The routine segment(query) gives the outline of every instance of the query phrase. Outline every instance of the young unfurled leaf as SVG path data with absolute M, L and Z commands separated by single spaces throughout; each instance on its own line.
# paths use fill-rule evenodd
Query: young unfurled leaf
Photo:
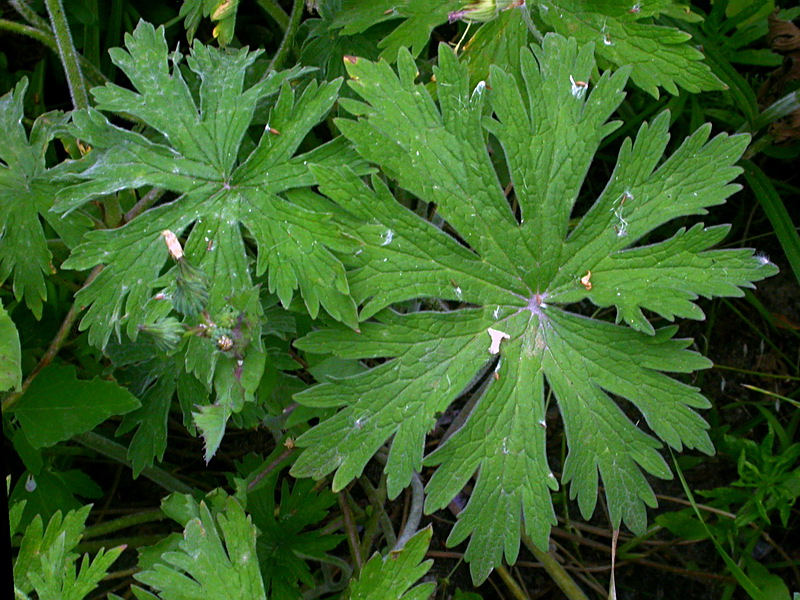
M 165 229 L 185 238 L 185 258 L 209 278 L 207 308 L 212 313 L 225 307 L 228 299 L 252 288 L 253 277 L 268 271 L 268 286 L 287 307 L 298 287 L 311 314 L 316 317 L 321 304 L 333 317 L 356 327 L 356 309 L 349 295 L 343 268 L 328 248 L 347 249 L 352 243 L 327 222 L 327 217 L 291 204 L 280 195 L 286 190 L 314 184 L 308 165 L 313 163 L 335 165 L 358 160 L 339 139 L 297 156 L 293 156 L 310 130 L 326 116 L 336 98 L 340 82 L 310 83 L 298 94 L 287 83 L 307 71 L 300 68 L 271 74 L 247 88 L 244 76 L 261 51 L 219 50 L 195 42 L 186 61 L 191 78 L 178 67 L 180 55 L 168 53 L 163 30 L 142 22 L 126 40 L 127 50 L 111 49 L 112 58 L 138 91 L 131 91 L 111 84 L 92 90 L 98 109 L 130 114 L 150 127 L 146 135 L 114 126 L 96 109 L 73 114 L 75 133 L 93 149 L 81 160 L 64 166 L 60 173 L 74 183 L 60 191 L 56 209 L 67 214 L 95 198 L 121 189 L 154 186 L 174 192 L 180 197 L 145 212 L 120 229 L 92 232 L 65 263 L 68 268 L 86 269 L 102 263 L 107 267 L 77 295 L 77 302 L 89 308 L 80 326 L 89 329 L 90 343 L 102 347 L 125 323 L 128 336 L 136 338 L 138 325 L 147 322 L 151 292 L 169 255 L 160 236 Z M 248 154 L 239 154 L 259 101 L 281 91 L 256 148 Z M 244 229 L 254 239 L 257 257 L 252 274 Z
M 47 246 L 42 218 L 70 248 L 76 246 L 91 223 L 85 217 L 74 215 L 62 219 L 50 212 L 58 186 L 53 181 L 53 172 L 45 167 L 45 153 L 57 130 L 66 124 L 66 117 L 60 112 L 48 113 L 37 118 L 28 137 L 22 124 L 24 96 L 28 83 L 24 77 L 12 91 L 0 97 L 0 129 L 4 137 L 0 150 L 0 283 L 11 277 L 16 300 L 23 300 L 37 317 L 41 316 L 43 302 L 46 298 L 45 275 L 54 272 L 51 253 Z
M 427 527 L 414 535 L 400 551 L 391 551 L 384 557 L 377 553 L 367 562 L 357 580 L 352 583 L 349 589 L 349 600 L 425 600 L 431 597 L 437 585 L 433 582 L 425 583 L 411 587 L 428 572 L 433 562 L 432 560 L 422 561 L 430 543 L 433 528 Z
M 725 234 L 727 228 L 696 225 L 667 239 L 654 237 L 654 230 L 675 218 L 701 214 L 735 192 L 736 162 L 749 141 L 746 136 L 711 135 L 708 125 L 699 129 L 665 159 L 670 115 L 663 113 L 622 144 L 610 182 L 588 210 L 575 206 L 600 141 L 620 125 L 608 120 L 623 99 L 628 67 L 589 83 L 595 65 L 593 47 L 549 33 L 541 46 L 522 52 L 521 77 L 494 67 L 487 85 L 479 93 L 469 86 L 467 68 L 443 45 L 435 73 L 439 104 L 415 80 L 417 70 L 408 51 L 399 54 L 397 75 L 387 63 L 355 59 L 348 63 L 352 87 L 365 102 L 341 101 L 359 120 L 336 120 L 361 155 L 380 166 L 411 194 L 434 205 L 449 227 L 441 230 L 400 205 L 378 177 L 368 185 L 348 169 L 313 168 L 322 192 L 342 208 L 340 219 L 351 224 L 364 244 L 349 258 L 351 294 L 362 307 L 360 333 L 341 327 L 315 332 L 295 343 L 305 351 L 333 353 L 349 359 L 387 359 L 363 374 L 326 382 L 296 396 L 303 405 L 343 408 L 296 440 L 305 450 L 292 469 L 295 475 L 321 477 L 334 470 L 334 491 L 346 486 L 391 437 L 387 468 L 389 496 L 395 497 L 423 465 L 439 466 L 427 486 L 426 511 L 442 509 L 477 474 L 471 498 L 449 537 L 450 545 L 471 537 L 466 554 L 475 580 L 483 580 L 503 556 L 511 563 L 517 558 L 521 526 L 544 549 L 555 518 L 549 492 L 559 487 L 545 456 L 545 389 L 550 389 L 560 409 L 569 451 L 561 476 L 587 519 L 593 513 L 602 479 L 612 526 L 644 531 L 647 507 L 656 503 L 644 473 L 667 479 L 672 474 L 658 451 L 662 444 L 713 452 L 705 421 L 694 410 L 709 406 L 698 390 L 669 376 L 709 367 L 709 361 L 687 348 L 692 341 L 674 338 L 678 327 L 651 323 L 681 317 L 701 319 L 697 296 L 742 296 L 742 288 L 777 271 L 748 250 L 710 250 Z M 426 433 L 450 404 L 493 368 L 466 422 L 433 453 L 423 459 Z M 422 297 L 458 303 L 458 310 L 399 314 L 390 305 Z M 487 151 L 487 130 L 502 147 L 514 192 L 509 202 Z M 614 308 L 626 326 L 569 312 L 564 305 L 587 301 Z M 635 418 L 624 412 L 614 397 L 627 400 Z M 649 433 L 634 425 L 640 414 Z M 487 98 L 493 117 L 486 118 Z

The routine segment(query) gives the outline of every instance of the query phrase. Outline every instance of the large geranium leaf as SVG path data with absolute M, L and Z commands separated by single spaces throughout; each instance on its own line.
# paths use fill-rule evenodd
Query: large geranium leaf
M 710 361 L 687 349 L 692 341 L 674 338 L 678 327 L 663 323 L 677 316 L 701 319 L 697 296 L 742 296 L 741 288 L 776 272 L 775 267 L 749 250 L 711 250 L 727 229 L 699 224 L 665 239 L 653 231 L 677 217 L 702 214 L 735 192 L 736 162 L 749 141 L 746 136 L 710 136 L 710 127 L 701 127 L 666 159 L 669 114 L 662 114 L 622 144 L 612 177 L 588 210 L 577 203 L 601 140 L 620 125 L 608 120 L 621 102 L 630 69 L 622 68 L 588 83 L 595 65 L 593 47 L 549 33 L 542 46 L 521 52 L 521 74 L 493 68 L 488 82 L 470 88 L 467 68 L 443 45 L 435 75 L 438 105 L 420 82 L 410 53 L 400 52 L 396 74 L 388 63 L 349 58 L 350 87 L 365 101 L 341 101 L 359 119 L 336 122 L 363 157 L 381 166 L 406 191 L 435 207 L 445 226 L 439 228 L 401 205 L 378 177 L 368 185 L 350 170 L 313 167 L 322 192 L 340 207 L 339 220 L 350 223 L 363 244 L 348 259 L 352 295 L 362 307 L 360 333 L 340 326 L 314 332 L 296 343 L 306 351 L 329 352 L 351 359 L 382 359 L 364 374 L 323 383 L 296 396 L 302 404 L 342 409 L 296 440 L 305 450 L 292 469 L 295 475 L 321 477 L 334 471 L 333 488 L 338 491 L 359 475 L 373 454 L 391 438 L 387 465 L 389 494 L 395 497 L 423 465 L 439 466 L 427 486 L 426 511 L 442 509 L 477 474 L 471 498 L 449 537 L 453 545 L 471 536 L 467 553 L 475 580 L 483 580 L 499 561 L 517 559 L 521 526 L 544 549 L 555 518 L 549 492 L 559 487 L 545 453 L 547 390 L 559 405 L 569 451 L 561 476 L 587 519 L 593 512 L 602 480 L 612 524 L 644 531 L 647 507 L 656 505 L 646 474 L 668 479 L 672 474 L 658 451 L 663 441 L 676 450 L 686 447 L 713 453 L 705 422 L 695 410 L 709 405 L 697 389 L 671 376 L 709 367 Z M 466 392 L 471 399 L 469 416 L 436 451 L 424 458 L 425 437 L 440 413 Z M 493 148 L 502 147 L 514 194 L 507 198 L 486 146 L 489 131 Z M 565 306 L 585 301 L 617 310 L 617 324 L 571 312 Z M 421 302 L 422 311 L 400 313 L 390 305 L 411 300 Z

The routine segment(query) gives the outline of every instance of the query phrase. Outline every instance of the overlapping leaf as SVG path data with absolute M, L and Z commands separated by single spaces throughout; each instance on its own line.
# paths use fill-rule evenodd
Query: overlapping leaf
M 594 42 L 598 56 L 614 66 L 632 65 L 631 79 L 638 86 L 657 97 L 659 86 L 674 94 L 678 94 L 677 85 L 691 92 L 724 89 L 724 85 L 702 61 L 703 55 L 688 43 L 691 37 L 685 32 L 653 23 L 653 18 L 663 14 L 687 17 L 688 11 L 675 0 L 636 2 L 629 0 L 544 0 L 540 2 L 520 3 L 503 0 L 492 2 L 479 2 L 475 0 L 406 0 L 363 3 L 356 0 L 327 0 L 324 4 L 326 11 L 333 13 L 330 28 L 339 30 L 344 36 L 363 32 L 375 24 L 400 18 L 406 19 L 378 44 L 383 59 L 394 60 L 400 47 L 408 47 L 416 57 L 425 48 L 434 28 L 454 18 L 483 21 L 482 29 L 495 30 L 497 18 L 505 22 L 499 29 L 509 31 L 512 36 L 477 32 L 475 37 L 493 40 L 487 47 L 465 47 L 465 53 L 478 63 L 489 61 L 505 66 L 503 59 L 492 61 L 494 52 L 504 53 L 508 48 L 519 48 L 513 42 L 523 20 L 533 24 L 529 11 L 554 31 L 575 38 L 581 43 Z
M 364 243 L 351 257 L 350 286 L 364 319 L 359 333 L 340 327 L 312 333 L 296 343 L 306 351 L 332 352 L 350 359 L 388 359 L 363 374 L 322 384 L 296 397 L 304 405 L 343 408 L 297 440 L 305 450 L 292 469 L 296 475 L 320 477 L 333 471 L 336 491 L 358 476 L 375 451 L 392 438 L 387 466 L 389 495 L 395 496 L 424 465 L 439 465 L 427 487 L 426 511 L 440 510 L 478 473 L 472 495 L 448 541 L 458 543 L 472 534 L 467 553 L 476 580 L 483 580 L 503 556 L 513 563 L 519 548 L 520 525 L 544 549 L 554 517 L 549 491 L 558 487 L 545 456 L 545 391 L 547 385 L 558 402 L 570 451 L 561 476 L 586 517 L 592 514 L 602 480 L 613 526 L 623 521 L 637 532 L 645 529 L 646 507 L 656 503 L 644 473 L 668 479 L 672 474 L 658 451 L 662 440 L 677 450 L 687 447 L 713 452 L 704 421 L 694 410 L 709 405 L 697 390 L 664 373 L 686 373 L 709 366 L 709 361 L 686 349 L 691 340 L 674 339 L 676 327 L 653 328 L 653 318 L 703 317 L 694 303 L 698 296 L 741 296 L 741 289 L 775 272 L 775 267 L 746 250 L 708 250 L 724 235 L 724 228 L 695 226 L 666 240 L 635 244 L 666 222 L 722 202 L 739 187 L 729 183 L 741 171 L 733 165 L 746 146 L 748 137 L 720 135 L 709 141 L 709 127 L 700 128 L 666 159 L 668 114 L 641 128 L 635 141 L 625 140 L 607 186 L 571 232 L 569 221 L 599 143 L 619 125 L 608 120 L 622 100 L 629 69 L 623 68 L 586 85 L 594 68 L 593 47 L 549 33 L 541 48 L 521 52 L 521 78 L 493 67 L 488 85 L 469 86 L 467 69 L 442 45 L 436 75 L 439 106 L 416 80 L 416 68 L 409 52 L 400 52 L 396 75 L 387 62 L 350 61 L 351 86 L 364 101 L 341 101 L 359 120 L 336 120 L 361 155 L 380 166 L 411 194 L 434 205 L 458 239 L 401 206 L 377 177 L 368 185 L 347 169 L 313 168 L 322 192 L 341 207 L 340 220 L 349 220 Z M 491 369 L 465 423 L 432 454 L 423 459 L 425 438 L 438 414 Z M 487 130 L 501 143 L 513 186 L 515 214 L 487 153 Z M 565 311 L 564 305 L 586 300 L 615 309 L 632 328 Z M 458 310 L 401 314 L 388 307 L 396 302 L 428 298 L 461 304 Z M 613 398 L 625 398 L 649 427 L 651 435 L 638 428 Z M 486 119 L 487 97 L 494 117 Z
M 188 236 L 185 246 L 187 259 L 204 270 L 210 281 L 209 311 L 225 308 L 229 299 L 250 290 L 253 280 L 242 225 L 257 245 L 256 276 L 268 271 L 268 285 L 287 306 L 298 287 L 313 317 L 321 305 L 336 318 L 355 327 L 356 317 L 343 268 L 328 247 L 346 248 L 350 242 L 338 234 L 325 217 L 289 203 L 279 195 L 286 190 L 313 184 L 307 164 L 339 164 L 354 161 L 354 156 L 338 139 L 300 156 L 293 156 L 310 129 L 323 119 L 335 100 L 340 83 L 310 84 L 298 95 L 287 82 L 305 72 L 299 68 L 271 74 L 246 88 L 245 74 L 261 52 L 244 49 L 223 51 L 195 42 L 187 61 L 191 78 L 178 68 L 182 55 L 168 53 L 163 31 L 142 22 L 126 40 L 127 50 L 112 49 L 112 60 L 127 75 L 137 92 L 110 84 L 93 91 L 99 109 L 129 114 L 150 127 L 146 135 L 114 126 L 97 109 L 74 113 L 75 133 L 93 148 L 83 160 L 65 166 L 62 176 L 82 181 L 60 191 L 56 209 L 67 214 L 93 199 L 122 189 L 153 186 L 180 194 L 176 200 L 147 211 L 118 230 L 94 231 L 64 265 L 81 270 L 100 264 L 107 265 L 97 278 L 77 295 L 79 304 L 89 307 L 80 327 L 89 329 L 90 342 L 101 347 L 125 323 L 127 333 L 135 339 L 137 326 L 146 321 L 153 287 L 169 256 L 160 235 L 165 229 Z M 258 102 L 280 90 L 269 124 L 255 149 L 247 155 L 246 135 Z M 213 364 L 204 363 L 204 373 L 213 373 Z
M 61 112 L 48 113 L 37 118 L 28 137 L 22 124 L 24 95 L 27 88 L 27 79 L 23 78 L 12 91 L 0 98 L 0 129 L 4 134 L 4 143 L 0 144 L 0 283 L 12 276 L 14 294 L 17 300 L 23 299 L 37 317 L 41 316 L 43 302 L 46 298 L 45 276 L 54 271 L 51 252 L 48 248 L 42 218 L 70 248 L 76 246 L 89 226 L 88 219 L 75 215 L 61 220 L 50 211 L 57 188 L 52 179 L 53 171 L 46 169 L 45 156 L 50 141 L 67 120 Z
M 627 0 L 591 0 L 587 2 L 556 0 L 537 3 L 539 16 L 556 32 L 574 37 L 581 43 L 594 42 L 598 56 L 615 65 L 631 65 L 631 79 L 636 85 L 658 98 L 658 88 L 662 87 L 672 94 L 677 94 L 679 86 L 691 92 L 726 89 L 724 85 L 703 61 L 703 54 L 689 43 L 690 35 L 677 29 L 652 23 L 650 18 L 664 12 L 683 10 L 670 0 L 655 2 L 631 2 Z

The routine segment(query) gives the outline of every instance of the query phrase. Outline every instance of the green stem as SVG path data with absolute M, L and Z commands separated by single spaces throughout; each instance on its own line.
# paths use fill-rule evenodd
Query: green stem
M 384 508 L 386 501 L 386 476 L 383 472 L 378 488 L 374 488 L 366 476 L 359 477 L 359 481 L 375 513 L 379 515 L 379 523 L 388 547 L 393 547 L 396 542 L 396 536 L 390 519 Z
M 131 463 L 128 458 L 128 448 L 96 433 L 91 431 L 76 435 L 72 439 L 84 446 L 131 468 Z M 142 475 L 168 491 L 194 495 L 194 489 L 165 471 L 157 467 L 146 467 L 140 471 Z
M 530 600 L 530 598 L 511 574 L 509 570 L 503 565 L 498 565 L 495 570 L 501 578 L 512 595 L 518 600 Z
M 344 521 L 347 538 L 348 543 L 355 567 L 355 574 L 360 573 L 363 563 L 360 551 L 360 543 L 356 526 L 348 500 L 346 491 L 343 491 L 338 494 L 338 500 Z
M 107 522 L 85 528 L 83 534 L 83 539 L 98 537 L 107 535 L 111 533 L 146 523 L 163 520 L 167 518 L 161 509 L 155 509 L 124 516 Z
M 589 600 L 574 580 L 557 560 L 549 553 L 540 550 L 529 536 L 523 532 L 521 537 L 524 544 L 534 555 L 537 560 L 542 564 L 545 570 L 564 594 L 570 600 Z
M 291 16 L 289 18 L 289 23 L 281 43 L 272 60 L 267 71 L 269 73 L 280 68 L 283 62 L 288 55 L 300 24 L 304 8 L 304 0 L 294 0 Z
M 33 39 L 41 43 L 57 54 L 58 48 L 55 38 L 47 25 L 47 29 L 42 29 L 3 19 L 0 19 L 0 30 L 3 30 L 20 35 L 24 35 Z M 108 81 L 104 74 L 93 65 L 83 56 L 79 56 L 79 61 L 90 83 L 94 85 L 102 85 Z
M 49 23 L 37 14 L 35 10 L 30 7 L 26 0 L 9 0 L 9 2 L 14 9 L 31 25 L 35 28 L 45 31 L 50 29 Z
M 149 534 L 151 535 L 135 536 L 124 538 L 97 540 L 79 543 L 74 550 L 80 554 L 88 553 L 93 555 L 100 550 L 114 548 L 120 546 L 125 546 L 128 548 L 137 548 L 143 546 L 151 546 L 156 544 L 164 539 L 164 535 L 158 534 Z
M 290 18 L 276 0 L 258 0 L 258 5 L 269 15 L 274 19 L 276 23 L 280 26 L 281 30 L 285 32 L 289 24 Z
M 48 12 L 58 48 L 58 52 L 64 68 L 74 107 L 80 109 L 85 109 L 89 107 L 89 101 L 85 83 L 80 66 L 77 53 L 74 46 L 65 14 L 60 0 L 44 0 Z

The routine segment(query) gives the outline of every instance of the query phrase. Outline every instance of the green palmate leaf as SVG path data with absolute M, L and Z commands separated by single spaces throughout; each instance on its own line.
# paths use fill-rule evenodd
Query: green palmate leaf
M 612 523 L 644 531 L 647 507 L 656 503 L 644 473 L 667 479 L 672 475 L 658 451 L 662 441 L 678 451 L 684 447 L 714 452 L 703 419 L 694 411 L 709 404 L 697 390 L 663 373 L 687 373 L 710 366 L 710 361 L 687 349 L 691 340 L 674 339 L 676 326 L 655 328 L 652 319 L 703 318 L 697 296 L 742 296 L 741 288 L 776 272 L 775 267 L 747 250 L 709 250 L 727 229 L 698 225 L 661 241 L 651 232 L 674 218 L 704 213 L 739 188 L 729 183 L 741 170 L 733 166 L 747 145 L 748 137 L 720 135 L 709 140 L 709 127 L 701 127 L 665 160 L 669 117 L 665 112 L 621 145 L 616 167 L 605 188 L 571 231 L 570 220 L 592 160 L 603 138 L 620 126 L 608 120 L 621 101 L 629 69 L 603 74 L 590 90 L 584 84 L 594 67 L 593 47 L 549 33 L 540 48 L 521 52 L 521 75 L 493 68 L 487 85 L 469 86 L 467 68 L 443 45 L 435 72 L 439 106 L 415 79 L 416 69 L 409 53 L 400 52 L 397 75 L 388 64 L 359 59 L 350 62 L 351 86 L 365 102 L 341 101 L 359 120 L 337 119 L 337 124 L 365 158 L 381 166 L 408 192 L 433 205 L 451 229 L 439 229 L 397 203 L 380 178 L 367 185 L 350 170 L 314 167 L 320 190 L 340 207 L 338 218 L 355 229 L 363 245 L 349 257 L 351 294 L 362 307 L 360 333 L 341 327 L 315 332 L 295 343 L 304 351 L 333 353 L 348 359 L 389 359 L 363 374 L 324 383 L 296 396 L 303 405 L 344 408 L 296 440 L 305 450 L 292 469 L 296 475 L 320 477 L 335 470 L 333 488 L 339 490 L 360 473 L 373 454 L 392 437 L 387 466 L 389 496 L 395 497 L 423 465 L 439 465 L 427 487 L 426 511 L 440 510 L 478 473 L 472 496 L 448 539 L 452 545 L 472 535 L 466 555 L 478 581 L 503 559 L 516 560 L 521 526 L 544 549 L 555 517 L 549 493 L 559 486 L 548 465 L 545 450 L 545 392 L 549 388 L 559 405 L 569 449 L 562 477 L 587 518 L 593 513 L 601 478 Z M 485 377 L 466 422 L 432 454 L 423 458 L 425 437 L 441 412 L 463 393 L 473 389 L 476 377 Z M 585 301 L 616 308 L 620 325 L 567 312 L 563 305 Z M 487 130 L 502 147 L 514 192 L 510 202 L 487 151 Z M 638 429 L 612 397 L 625 398 L 642 417 L 652 433 Z M 421 298 L 424 311 L 401 315 L 388 308 L 391 304 Z M 459 310 L 433 312 L 443 301 L 458 303 Z
M 89 431 L 111 416 L 124 414 L 139 408 L 140 404 L 136 397 L 115 382 L 105 381 L 96 378 L 90 381 L 78 381 L 75 376 L 75 367 L 69 366 L 51 365 L 36 377 L 14 408 L 14 413 L 31 445 L 35 448 L 51 446 L 59 442 L 67 440 L 77 434 Z
M 0 391 L 6 391 L 20 388 L 22 376 L 21 369 L 21 355 L 19 335 L 15 325 L 0 301 Z
M 80 326 L 89 329 L 90 343 L 104 347 L 113 331 L 125 324 L 128 335 L 135 339 L 138 325 L 147 322 L 153 307 L 152 290 L 169 255 L 160 233 L 165 230 L 188 235 L 185 245 L 186 260 L 206 274 L 210 283 L 207 309 L 212 314 L 228 306 L 228 299 L 252 289 L 253 281 L 243 228 L 251 235 L 258 254 L 253 273 L 257 276 L 268 270 L 268 286 L 286 307 L 299 287 L 309 311 L 315 317 L 321 304 L 334 318 L 356 327 L 356 314 L 342 266 L 328 248 L 350 248 L 351 242 L 337 233 L 326 217 L 291 204 L 279 195 L 284 191 L 314 184 L 308 165 L 312 163 L 334 165 L 352 162 L 356 157 L 339 139 L 301 155 L 293 156 L 311 128 L 325 117 L 336 98 L 340 82 L 309 84 L 297 94 L 287 82 L 306 72 L 300 68 L 272 74 L 246 88 L 244 76 L 261 51 L 214 49 L 195 42 L 187 59 L 187 76 L 177 67 L 182 55 L 168 53 L 163 30 L 141 22 L 126 42 L 127 50 L 111 49 L 112 59 L 136 87 L 136 93 L 111 84 L 93 90 L 98 109 L 130 114 L 151 127 L 147 136 L 113 126 L 98 110 L 74 113 L 75 133 L 93 148 L 84 159 L 64 166 L 61 176 L 80 181 L 60 191 L 56 210 L 69 213 L 94 198 L 120 189 L 156 186 L 180 194 L 176 200 L 147 211 L 120 229 L 93 232 L 64 265 L 81 270 L 100 264 L 107 265 L 97 278 L 77 295 L 78 304 L 90 307 Z M 242 150 L 258 101 L 280 92 L 257 147 L 247 156 Z M 213 364 L 205 363 L 203 372 L 213 376 Z
M 259 569 L 256 551 L 256 529 L 236 499 L 231 497 L 225 501 L 224 510 L 214 517 L 205 502 L 199 504 L 199 515 L 190 519 L 185 527 L 179 551 L 166 552 L 162 557 L 163 561 L 142 572 L 135 575 L 136 579 L 152 587 L 163 600 L 187 600 L 201 598 L 228 598 L 232 600 L 267 600 Z
M 88 228 L 89 220 L 76 215 L 62 220 L 50 212 L 57 187 L 52 178 L 52 172 L 45 166 L 45 154 L 51 140 L 67 119 L 61 112 L 48 113 L 37 118 L 28 137 L 22 124 L 24 97 L 28 82 L 24 77 L 12 91 L 0 98 L 0 131 L 3 131 L 4 140 L 0 147 L 0 283 L 12 276 L 14 294 L 17 300 L 24 298 L 27 305 L 38 318 L 42 312 L 42 303 L 47 297 L 44 276 L 54 271 L 42 222 L 42 218 L 70 248 L 74 247 Z
M 85 554 L 78 569 L 76 563 L 79 555 L 73 551 L 80 540 L 91 506 L 86 506 L 77 511 L 71 511 L 64 517 L 59 511 L 52 517 L 45 530 L 41 517 L 37 515 L 27 528 L 21 541 L 19 553 L 14 563 L 14 584 L 16 592 L 26 594 L 35 591 L 40 600 L 81 600 L 94 590 L 125 547 L 121 546 L 107 552 L 101 549 L 92 560 Z
M 415 586 L 413 585 L 428 572 L 433 562 L 432 560 L 422 561 L 429 546 L 433 528 L 427 527 L 413 536 L 400 551 L 392 551 L 384 558 L 377 552 L 364 566 L 358 579 L 352 583 L 349 590 L 349 600 L 425 600 L 431 597 L 436 587 L 435 583 L 426 583 Z

